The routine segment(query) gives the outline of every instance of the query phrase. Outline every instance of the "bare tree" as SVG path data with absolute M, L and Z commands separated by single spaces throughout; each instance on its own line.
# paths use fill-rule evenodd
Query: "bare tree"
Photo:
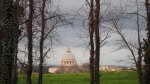
M 44 56 L 43 52 L 44 42 L 44 38 L 45 24 L 46 24 L 45 21 L 45 6 L 46 0 L 42 0 L 42 4 L 41 13 L 41 18 L 42 24 L 41 31 L 40 44 L 40 60 L 39 69 L 39 73 L 38 84 L 42 84 L 42 78 L 43 80 L 42 74 L 43 76 L 43 60 L 44 62 L 43 58 L 44 60 L 43 56 L 44 58 L 43 54 Z
M 56 37 L 54 33 L 55 31 L 58 27 L 70 24 L 70 20 L 69 22 L 65 17 L 65 14 L 61 14 L 59 11 L 59 9 L 55 10 L 52 9 L 50 12 L 50 9 L 46 9 L 46 5 L 51 5 L 51 3 L 52 5 L 51 0 L 49 1 L 45 0 L 41 0 L 42 2 L 42 4 L 40 8 L 41 17 L 40 21 L 41 22 L 37 21 L 38 24 L 37 25 L 41 26 L 40 32 L 36 32 L 39 33 L 40 33 L 40 39 L 39 43 L 40 51 L 39 50 L 40 54 L 39 61 L 40 61 L 39 66 L 39 76 L 38 83 L 41 84 L 42 84 L 43 67 L 44 59 L 47 58 L 47 54 L 50 50 L 51 52 L 51 47 L 53 43 L 55 37 Z M 51 43 L 46 46 L 46 43 L 49 42 Z M 38 41 L 38 38 L 37 39 Z
M 89 17 L 89 27 L 90 43 L 90 76 L 91 76 L 90 80 L 90 84 L 97 84 L 101 83 L 99 81 L 99 61 L 100 57 L 99 59 L 100 53 L 100 38 L 99 34 L 100 14 L 100 0 L 90 0 L 90 2 L 87 1 L 87 4 L 88 2 L 90 8 Z M 95 39 L 94 38 L 95 35 Z M 95 40 L 95 42 L 93 41 Z M 95 50 L 94 48 L 95 46 Z
M 138 39 L 137 37 L 138 45 L 138 49 L 137 47 L 138 55 L 136 64 L 138 77 L 139 81 L 139 84 L 143 84 L 143 80 L 142 76 L 143 78 L 142 67 L 142 45 L 140 31 L 139 18 L 139 14 L 138 16 L 139 12 L 139 8 L 138 1 L 136 0 L 137 12 L 137 16 L 136 14 L 137 22 L 136 20 L 137 26 L 137 33 Z
M 33 45 L 33 29 L 32 31 L 33 27 L 33 24 L 32 26 L 33 22 L 33 10 L 34 12 L 33 5 L 33 0 L 29 0 L 29 14 L 27 26 L 27 30 L 28 44 L 28 61 L 27 74 L 27 84 L 32 84 L 32 79 L 31 81 L 32 77 L 32 65 L 33 61 L 32 57 Z
M 18 49 L 18 43 L 19 39 L 18 41 L 20 34 L 21 36 L 21 32 L 19 28 L 19 24 L 20 20 L 19 22 L 21 15 L 22 17 L 23 13 L 21 9 L 22 8 L 19 4 L 19 0 L 16 0 L 14 3 L 15 10 L 15 14 L 16 26 L 17 31 L 15 32 L 17 33 L 16 40 L 16 44 L 14 45 L 16 45 L 15 49 L 14 58 L 13 66 L 11 67 L 13 67 L 12 76 L 12 83 L 15 84 L 17 83 L 17 74 L 18 76 L 17 71 L 17 63 L 18 57 L 17 59 Z
M 95 1 L 91 0 L 89 4 L 90 8 L 89 17 L 89 28 L 90 40 L 90 44 L 89 42 L 90 46 L 90 68 L 89 66 L 90 70 L 90 84 L 94 84 L 94 8 L 93 4 L 94 6 L 94 2 Z
M 135 52 L 133 47 L 135 47 L 135 45 L 127 41 L 127 40 L 122 32 L 122 31 L 118 25 L 118 23 L 114 22 L 113 21 L 114 27 L 116 30 L 116 31 L 120 36 L 122 40 L 120 41 L 123 43 L 122 46 L 123 44 L 122 48 L 125 47 L 131 52 L 132 56 L 133 59 L 136 67 L 139 80 L 139 83 L 142 84 L 142 66 L 141 68 L 142 62 L 142 52 L 141 48 L 142 50 L 141 44 L 138 46 L 139 47 L 135 49 L 139 52 L 138 53 Z M 137 57 L 136 53 L 137 54 L 139 55 Z M 140 41 L 139 43 L 141 43 L 141 40 Z
M 100 0 L 95 0 L 96 5 L 94 6 L 96 6 L 95 11 L 95 19 L 94 17 L 95 21 L 95 27 L 94 25 L 95 29 L 94 28 L 95 31 L 95 84 L 100 84 L 99 79 L 99 69 L 100 55 L 100 38 L 99 33 L 100 19 Z
M 137 34 L 137 42 L 138 42 L 136 46 L 134 42 L 133 43 L 129 42 L 122 31 L 123 28 L 120 24 L 119 26 L 119 22 L 121 19 L 125 19 L 124 17 L 128 15 L 128 13 L 123 13 L 123 12 L 118 15 L 117 14 L 115 15 L 114 16 L 110 21 L 113 25 L 114 26 L 112 27 L 116 29 L 114 30 L 121 38 L 121 40 L 119 40 L 121 43 L 121 48 L 125 48 L 127 49 L 131 52 L 132 58 L 134 62 L 136 69 L 136 70 L 138 77 L 139 80 L 139 84 L 143 84 L 142 71 L 142 58 L 143 54 L 142 49 L 142 40 L 141 36 L 142 37 L 140 33 L 141 33 L 140 28 L 140 24 L 139 20 L 140 22 L 139 15 L 139 11 L 138 2 L 136 1 L 137 10 L 136 13 L 133 14 L 136 18 Z

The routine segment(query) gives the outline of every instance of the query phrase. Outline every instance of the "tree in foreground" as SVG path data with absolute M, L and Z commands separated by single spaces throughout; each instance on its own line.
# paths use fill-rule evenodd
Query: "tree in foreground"
M 90 2 L 87 1 L 87 4 L 88 2 L 90 8 L 89 17 L 89 27 L 90 43 L 90 76 L 91 76 L 90 80 L 90 84 L 100 84 L 99 79 L 99 70 L 100 54 L 100 40 L 99 31 L 100 17 L 99 19 L 100 15 L 100 0 L 90 0 Z
M 145 0 L 145 4 L 147 15 L 147 30 L 146 28 L 147 32 L 147 39 L 144 39 L 144 44 L 143 48 L 144 54 L 144 62 L 145 64 L 143 68 L 144 68 L 143 75 L 143 81 L 144 83 L 142 84 L 150 84 L 150 75 L 149 77 L 150 73 L 150 5 L 149 0 Z
M 89 66 L 90 70 L 90 84 L 94 84 L 94 13 L 93 4 L 93 0 L 91 0 L 90 3 L 89 7 L 90 5 L 89 19 L 89 28 L 90 42 L 90 68 Z
M 33 61 L 32 57 L 33 45 L 33 26 L 32 28 L 33 24 L 32 26 L 33 22 L 33 0 L 29 0 L 29 13 L 27 26 L 27 30 L 28 44 L 28 61 L 27 74 L 27 84 L 32 84 L 32 79 L 31 81 L 32 77 L 31 79 L 32 75 L 32 65 Z
M 42 0 L 42 4 L 41 13 L 41 21 L 42 25 L 41 30 L 40 43 L 40 60 L 39 69 L 39 73 L 38 84 L 42 84 L 43 79 L 43 75 L 42 77 L 43 73 L 43 65 L 44 57 L 43 50 L 44 46 L 43 48 L 44 44 L 44 38 L 45 24 L 45 6 L 46 0 Z
M 100 17 L 99 19 L 100 15 L 100 0 L 95 0 L 96 5 L 95 3 L 96 6 L 95 11 L 95 84 L 100 84 L 99 79 L 99 69 L 100 55 L 100 39 L 99 32 L 99 28 L 100 24 L 99 26 L 100 22 Z
M 16 35 L 17 31 L 17 30 L 15 26 L 16 26 L 15 19 L 15 11 L 13 3 L 13 0 L 4 0 L 2 4 L 3 4 L 3 8 L 2 15 L 3 13 L 2 24 L 2 32 L 1 32 L 3 36 L 3 39 L 1 43 L 2 43 L 2 49 L 3 51 L 1 57 L 1 63 L 0 70 L 1 70 L 0 72 L 2 72 L 1 75 L 0 84 L 11 84 L 12 82 L 12 69 L 15 51 L 16 44 L 17 36 L 16 38 L 17 34 Z
M 2 24 L 0 24 L 0 68 L 1 66 L 1 59 L 3 50 L 1 49 L 3 49 L 2 46 L 3 37 L 2 32 Z M 2 22 L 3 15 L 3 11 L 2 13 L 3 9 L 3 0 L 0 0 L 0 22 Z M 0 71 L 0 80 L 1 78 L 1 69 Z

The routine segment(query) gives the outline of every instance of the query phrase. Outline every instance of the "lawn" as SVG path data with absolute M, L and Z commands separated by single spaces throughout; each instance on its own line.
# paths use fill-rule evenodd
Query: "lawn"
M 79 73 L 75 74 L 44 74 L 43 83 L 44 84 L 89 84 L 89 73 Z M 138 82 L 137 77 L 135 72 L 104 72 L 102 73 L 101 74 L 101 84 L 138 84 Z M 25 77 L 23 76 L 19 76 L 18 84 L 25 84 Z M 34 74 L 33 77 L 33 84 L 37 84 L 37 74 Z

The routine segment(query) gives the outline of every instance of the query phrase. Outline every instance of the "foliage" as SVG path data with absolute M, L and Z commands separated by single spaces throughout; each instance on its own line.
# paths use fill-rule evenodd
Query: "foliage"
M 13 0 L 6 0 L 8 1 L 4 1 L 4 12 L 3 10 L 4 17 L 2 23 L 3 28 L 3 32 L 4 38 L 2 42 L 3 50 L 2 48 L 3 52 L 1 59 L 1 73 L 2 71 L 1 75 L 0 84 L 10 84 L 11 82 L 12 69 L 13 61 L 14 52 L 16 45 L 15 47 L 16 39 L 16 29 L 15 24 L 16 26 L 15 19 L 15 12 L 13 4 Z

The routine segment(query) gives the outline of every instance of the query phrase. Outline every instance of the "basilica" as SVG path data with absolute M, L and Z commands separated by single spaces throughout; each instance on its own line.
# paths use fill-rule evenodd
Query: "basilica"
M 68 48 L 62 57 L 60 63 L 61 61 L 61 65 L 58 67 L 50 67 L 49 70 L 50 73 L 74 73 L 79 71 L 78 65 L 75 57 L 71 51 L 71 50 L 68 46 Z
M 77 66 L 76 58 L 75 57 L 72 53 L 69 47 L 68 48 L 66 52 L 62 57 L 61 62 L 61 66 Z

